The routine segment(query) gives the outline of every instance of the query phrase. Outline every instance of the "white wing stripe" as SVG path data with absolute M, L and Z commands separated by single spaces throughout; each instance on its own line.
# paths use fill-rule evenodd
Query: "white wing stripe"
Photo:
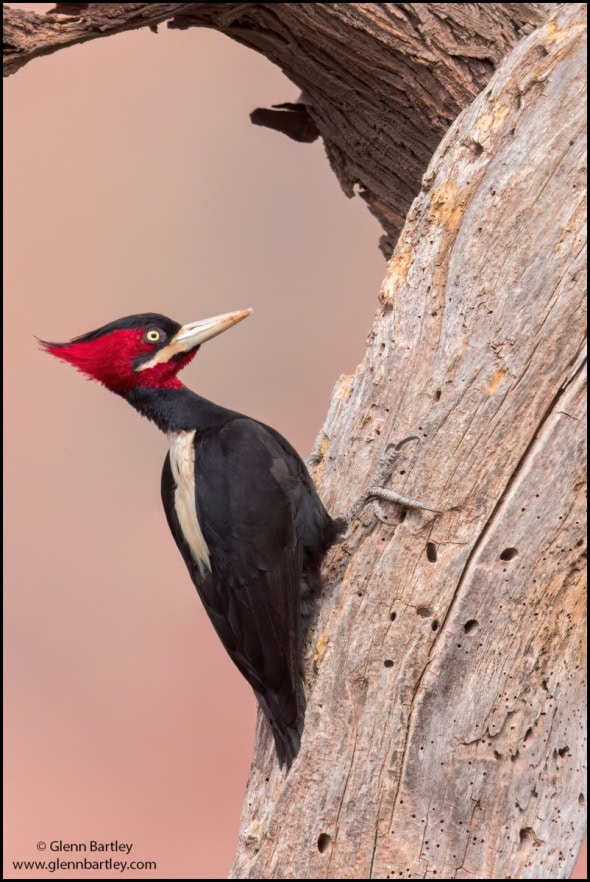
M 176 488 L 174 496 L 174 504 L 175 510 L 183 536 L 189 547 L 193 558 L 200 568 L 205 568 L 211 573 L 210 555 L 198 519 L 196 510 L 194 444 L 196 430 L 190 431 L 171 432 L 168 436 L 170 447 L 170 463 Z

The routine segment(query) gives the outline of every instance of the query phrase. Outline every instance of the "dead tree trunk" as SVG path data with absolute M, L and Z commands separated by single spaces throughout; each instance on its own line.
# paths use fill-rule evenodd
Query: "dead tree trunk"
M 89 20 L 102 15 L 103 34 L 175 17 L 174 26 L 212 25 L 269 56 L 302 88 L 308 117 L 325 139 L 330 160 L 347 193 L 358 183 L 392 244 L 413 201 L 385 279 L 365 359 L 353 376 L 340 378 L 312 462 L 312 473 L 331 512 L 342 515 L 368 484 L 385 445 L 414 433 L 421 438 L 397 462 L 392 487 L 443 510 L 442 515 L 386 509 L 390 524 L 379 522 L 369 506 L 328 561 L 325 592 L 306 657 L 308 707 L 302 751 L 286 780 L 277 768 L 270 736 L 261 720 L 232 878 L 391 878 L 395 877 L 568 878 L 585 830 L 584 629 L 584 486 L 585 7 L 567 4 L 511 51 L 490 81 L 494 68 L 525 28 L 547 12 L 547 4 L 432 4 L 104 4 L 79 4 L 63 25 L 53 19 L 45 40 L 29 36 L 29 57 L 90 37 Z M 9 72 L 27 61 L 22 22 L 7 33 Z M 459 116 L 432 157 L 435 145 L 458 112 Z
M 421 438 L 396 468 L 395 489 L 445 510 L 441 517 L 413 511 L 386 526 L 368 514 L 331 558 L 326 592 L 314 637 L 309 675 L 310 699 L 302 757 L 284 784 L 274 765 L 269 744 L 253 768 L 233 878 L 389 878 L 398 877 L 568 878 L 584 832 L 584 538 L 584 184 L 584 43 L 580 9 L 569 8 L 517 46 L 473 105 L 457 121 L 435 154 L 390 263 L 366 357 L 354 375 L 340 380 L 319 443 L 315 478 L 332 511 L 342 513 L 369 482 L 383 445 L 415 433 Z

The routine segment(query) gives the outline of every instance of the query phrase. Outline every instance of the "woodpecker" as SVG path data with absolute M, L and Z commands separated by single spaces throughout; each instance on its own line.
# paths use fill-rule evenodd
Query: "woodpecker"
M 302 621 L 320 588 L 320 568 L 326 552 L 345 530 L 346 520 L 331 518 L 320 500 L 304 462 L 285 438 L 269 426 L 211 402 L 184 386 L 176 375 L 193 359 L 202 344 L 251 315 L 251 308 L 182 325 L 160 314 L 149 313 L 124 317 L 65 343 L 40 342 L 46 351 L 63 360 L 121 397 L 168 435 L 169 447 L 161 476 L 161 494 L 168 525 L 207 613 L 229 656 L 253 689 L 262 712 L 270 724 L 280 765 L 289 769 L 299 750 L 304 721 L 305 701 L 301 669 L 304 632 Z

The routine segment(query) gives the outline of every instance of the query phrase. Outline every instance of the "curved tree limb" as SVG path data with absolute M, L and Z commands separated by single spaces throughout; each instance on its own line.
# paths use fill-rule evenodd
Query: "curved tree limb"
M 33 58 L 82 42 L 167 21 L 169 28 L 210 27 L 259 52 L 281 68 L 304 94 L 300 105 L 310 119 L 303 122 L 304 135 L 296 140 L 314 140 L 307 134 L 312 126 L 323 138 L 329 160 L 347 197 L 358 191 L 385 230 L 381 249 L 389 257 L 435 148 L 454 119 L 485 86 L 499 62 L 522 35 L 542 22 L 552 4 L 495 3 L 475 4 L 433 4 L 277 3 L 255 4 L 93 3 L 56 5 L 57 14 L 41 16 L 4 7 L 4 76 L 13 73 Z M 294 120 L 277 121 L 277 111 L 256 110 L 258 122 L 290 128 Z

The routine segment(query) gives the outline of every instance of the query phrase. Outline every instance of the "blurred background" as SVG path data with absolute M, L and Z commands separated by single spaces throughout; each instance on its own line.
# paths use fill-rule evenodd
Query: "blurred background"
M 14 870 L 11 861 L 76 857 L 37 849 L 37 842 L 133 842 L 132 853 L 109 856 L 157 862 L 156 878 L 225 878 L 232 863 L 254 737 L 255 699 L 214 635 L 167 528 L 159 496 L 160 469 L 167 449 L 166 438 L 124 402 L 38 349 L 34 336 L 60 342 L 133 312 L 159 311 L 183 323 L 238 308 L 255 307 L 252 318 L 203 347 L 182 380 L 203 395 L 275 426 L 306 456 L 322 424 L 334 382 L 362 359 L 385 267 L 378 245 L 380 230 L 360 200 L 346 200 L 328 166 L 321 141 L 301 146 L 274 132 L 250 125 L 250 110 L 297 98 L 298 90 L 268 61 L 209 30 L 169 31 L 162 25 L 157 36 L 145 30 L 91 42 L 33 62 L 4 82 L 5 284 L 4 316 L 6 757 L 5 876 L 37 879 L 45 874 Z M 9 4 L 44 13 L 52 4 Z

